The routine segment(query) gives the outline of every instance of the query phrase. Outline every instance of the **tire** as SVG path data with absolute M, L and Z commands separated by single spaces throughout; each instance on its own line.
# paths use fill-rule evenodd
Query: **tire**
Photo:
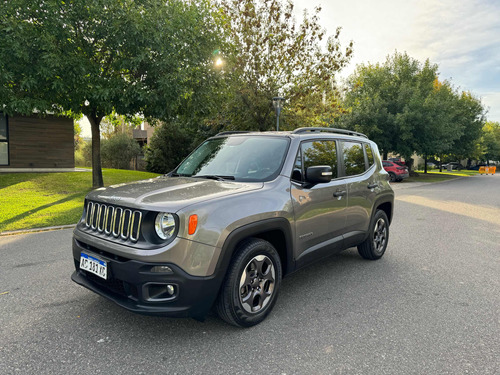
M 381 210 L 377 210 L 374 215 L 370 224 L 369 237 L 357 247 L 359 253 L 364 259 L 373 260 L 379 259 L 384 255 L 389 239 L 389 222 L 386 213 Z
M 216 310 L 220 318 L 230 324 L 240 327 L 250 327 L 260 323 L 269 315 L 277 299 L 282 277 L 282 271 L 280 258 L 275 248 L 267 241 L 255 238 L 251 238 L 242 242 L 236 250 L 230 264 L 215 305 Z
M 390 181 L 393 182 L 397 181 L 396 180 L 396 176 L 393 172 L 389 172 L 390 177 Z

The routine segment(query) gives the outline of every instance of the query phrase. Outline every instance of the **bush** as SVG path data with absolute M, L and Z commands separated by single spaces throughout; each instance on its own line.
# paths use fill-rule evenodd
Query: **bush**
M 125 169 L 130 169 L 130 161 L 141 154 L 141 149 L 139 145 L 135 140 L 130 138 L 125 134 L 117 134 L 108 139 L 101 139 L 101 159 L 102 167 L 106 168 Z M 81 167 L 92 167 L 92 141 L 83 142 L 75 152 L 75 165 Z
M 112 135 L 109 139 L 101 139 L 101 158 L 102 166 L 106 168 L 125 169 L 130 169 L 130 164 L 131 160 L 137 157 L 141 154 L 141 149 L 139 145 L 136 141 L 125 134 Z
M 80 167 L 91 167 L 92 163 L 92 152 L 91 141 L 86 142 L 82 140 L 78 145 L 78 146 L 75 150 L 75 166 Z
M 146 168 L 147 171 L 157 173 L 166 173 L 174 169 L 190 152 L 192 148 L 192 138 L 188 130 L 177 122 L 172 123 L 165 123 L 157 127 L 145 152 Z

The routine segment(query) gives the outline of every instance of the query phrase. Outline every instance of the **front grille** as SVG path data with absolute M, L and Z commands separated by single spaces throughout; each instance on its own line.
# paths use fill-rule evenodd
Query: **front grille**
M 89 201 L 87 204 L 86 211 L 85 224 L 88 229 L 101 233 L 105 235 L 132 241 L 133 242 L 137 242 L 140 236 L 140 232 L 142 219 L 142 212 L 137 210 L 133 210 L 126 208 Z

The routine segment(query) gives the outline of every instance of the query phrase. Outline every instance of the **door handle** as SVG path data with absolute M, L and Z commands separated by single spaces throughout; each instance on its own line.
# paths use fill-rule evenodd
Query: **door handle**
M 370 189 L 372 189 L 378 187 L 378 183 L 374 183 L 376 184 L 368 184 L 367 188 Z
M 332 195 L 335 197 L 340 197 L 344 196 L 347 192 L 344 190 L 340 191 L 342 190 L 338 190 Z

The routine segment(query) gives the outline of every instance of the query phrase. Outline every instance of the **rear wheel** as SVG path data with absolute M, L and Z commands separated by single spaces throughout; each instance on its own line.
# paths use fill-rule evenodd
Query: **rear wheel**
M 276 250 L 269 242 L 259 239 L 252 238 L 244 241 L 240 244 L 230 265 L 216 304 L 216 310 L 221 319 L 232 325 L 243 327 L 249 327 L 257 324 L 264 320 L 271 311 L 276 301 L 281 283 L 282 273 L 280 258 Z
M 375 260 L 380 259 L 384 254 L 387 247 L 389 236 L 389 222 L 386 213 L 381 210 L 377 210 L 370 225 L 370 232 L 368 238 L 358 246 L 358 252 L 364 259 Z
M 396 177 L 395 173 L 391 172 L 389 172 L 390 180 L 391 182 L 395 182 L 396 181 Z

